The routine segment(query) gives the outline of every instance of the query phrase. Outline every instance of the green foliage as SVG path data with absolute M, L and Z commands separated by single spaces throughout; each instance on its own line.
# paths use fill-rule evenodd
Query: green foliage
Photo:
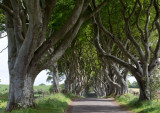
M 5 25 L 4 27 L 5 22 L 5 18 L 4 13 L 0 8 L 0 32 L 4 32 L 5 30 Z
M 67 95 L 67 97 L 72 98 L 77 98 L 79 97 L 70 92 L 68 92 Z
M 49 88 L 49 92 L 52 93 L 53 93 L 54 87 L 52 84 Z M 64 84 L 60 84 L 60 86 L 61 92 L 64 88 Z
M 2 112 L 2 108 L 6 107 L 7 102 L 8 98 L 8 96 L 9 86 L 7 85 L 0 85 L 0 113 L 4 113 Z
M 53 85 L 51 85 L 49 89 L 49 92 L 52 93 L 53 93 L 54 89 Z
M 125 29 L 125 25 L 122 12 L 122 6 L 120 2 L 121 1 L 109 1 L 106 6 L 107 7 L 103 7 L 101 11 L 101 16 L 103 23 L 107 30 L 114 34 L 123 44 L 126 39 Z M 140 34 L 137 28 L 136 23 L 136 18 L 139 12 L 140 7 L 141 6 L 137 5 L 135 13 L 131 19 L 130 24 L 130 29 L 132 33 L 132 34 L 135 38 L 134 39 L 140 44 L 141 48 L 145 51 L 142 43 L 140 40 L 141 35 Z M 142 12 L 141 12 L 139 24 L 142 29 L 144 29 L 146 22 L 146 10 L 148 7 L 151 1 L 147 0 L 140 0 L 143 5 L 142 6 Z M 158 34 L 156 30 L 155 29 L 151 35 L 151 37 L 149 40 L 149 45 L 154 51 L 155 49 L 158 38 Z M 123 0 L 124 3 L 126 7 L 126 13 L 127 17 L 130 15 L 133 8 L 136 0 Z M 129 42 L 128 45 L 127 51 L 131 51 L 129 52 L 138 58 L 139 57 L 139 53 L 138 52 L 135 48 L 132 43 Z M 150 21 L 148 26 L 148 30 L 150 30 L 155 16 L 155 10 L 152 5 L 150 16 Z M 118 47 L 114 44 L 113 43 L 112 50 L 113 48 L 112 52 L 113 56 L 115 52 L 119 51 Z M 155 55 L 150 52 L 151 56 L 153 55 Z M 109 39 L 107 36 L 106 39 Z M 144 5 L 143 3 L 144 1 Z
M 125 103 L 126 104 L 127 103 L 128 105 L 131 101 L 136 100 L 138 101 L 138 97 L 133 95 L 134 94 L 124 94 L 126 95 L 122 95 L 116 98 L 117 101 L 121 103 Z
M 129 88 L 139 88 L 139 86 L 137 82 L 135 81 L 132 83 L 130 83 Z
M 63 73 L 60 71 L 59 71 L 61 68 L 59 63 L 58 70 L 58 75 L 59 77 L 58 78 L 59 82 L 63 81 L 65 78 L 64 73 Z M 53 74 L 52 76 L 53 73 L 51 69 L 50 68 L 48 73 L 47 71 L 47 74 L 48 76 L 46 81 L 49 82 L 53 83 Z
M 159 67 L 155 67 L 157 68 L 155 69 L 153 74 L 150 78 L 149 84 L 149 88 L 151 95 L 151 99 L 154 99 L 157 95 L 157 91 L 159 91 L 160 89 L 160 65 Z
M 2 108 L 6 107 L 8 99 L 8 92 L 6 93 L 0 93 L 0 107 L 0 113 L 3 113 L 1 111 L 2 111 L 1 107 Z
M 24 109 L 16 110 L 15 110 L 10 113 L 63 113 L 66 109 L 68 105 L 71 101 L 72 100 L 68 97 L 62 94 L 54 94 L 56 95 L 51 95 L 42 99 L 38 99 L 36 100 L 36 104 L 37 104 L 35 108 Z M 0 110 L 2 111 L 1 107 Z
M 123 95 L 116 98 L 116 102 L 117 101 L 122 105 L 128 108 L 134 112 L 135 113 L 159 113 L 160 109 L 160 103 L 155 101 L 138 101 L 138 97 L 131 94 L 125 94 L 127 95 Z
M 49 91 L 50 85 L 43 85 L 39 86 L 34 86 L 34 90 L 43 90 L 41 91 L 45 92 Z
M 8 92 L 9 90 L 9 86 L 8 85 L 4 85 L 0 84 L 0 93 L 3 94 Z
M 39 84 L 39 86 L 46 86 L 44 85 L 46 84 L 43 83 Z
M 131 84 L 129 80 L 127 80 L 127 84 L 130 89 L 130 86 Z
M 57 4 L 56 5 L 56 9 L 55 7 L 54 12 L 51 17 L 51 22 L 49 23 L 49 27 L 51 27 L 53 31 L 57 31 L 61 26 L 65 24 L 66 21 L 70 15 L 71 12 L 74 6 L 74 2 L 75 4 L 74 0 L 58 0 Z
M 65 88 L 65 84 L 60 84 L 61 91 L 62 90 Z

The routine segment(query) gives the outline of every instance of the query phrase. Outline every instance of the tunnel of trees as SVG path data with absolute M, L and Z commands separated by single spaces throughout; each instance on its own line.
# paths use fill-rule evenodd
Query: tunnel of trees
M 139 100 L 151 100 L 150 86 L 150 82 L 154 80 L 155 71 L 160 63 L 159 57 L 160 45 L 160 0 L 79 0 L 2 0 L 0 3 L 0 34 L 7 31 L 8 43 L 8 65 L 10 78 L 9 99 L 6 109 L 6 111 L 10 111 L 19 107 L 27 108 L 36 106 L 33 91 L 33 85 L 37 76 L 43 69 L 50 69 L 50 79 L 53 79 L 54 92 L 60 92 L 59 81 L 59 76 L 66 75 L 65 86 L 65 92 L 71 92 L 77 95 L 86 95 L 91 87 L 97 96 L 122 95 L 128 91 L 127 78 L 130 74 L 135 77 L 138 83 L 140 90 Z

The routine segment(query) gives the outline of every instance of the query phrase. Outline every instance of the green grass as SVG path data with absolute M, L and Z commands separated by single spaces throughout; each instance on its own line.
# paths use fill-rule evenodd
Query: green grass
M 11 113 L 63 113 L 66 109 L 68 105 L 71 101 L 70 97 L 68 96 L 62 95 L 64 94 L 58 93 L 60 94 L 56 94 L 52 95 L 42 98 L 37 99 L 36 102 L 36 107 L 34 108 L 25 109 L 17 110 L 12 111 Z M 0 108 L 0 113 L 3 113 L 4 109 L 6 105 L 6 103 L 3 103 L 3 106 L 1 103 Z
M 40 86 L 34 86 L 34 90 L 43 90 L 45 92 L 49 91 L 49 89 L 51 85 L 44 85 Z M 8 92 L 9 88 L 9 85 L 6 85 L 0 84 L 0 93 L 4 93 Z
M 9 86 L 7 85 L 0 85 L 0 113 L 3 113 L 3 109 L 2 108 L 6 107 L 7 102 L 8 98 L 8 94 Z
M 65 109 L 66 109 L 68 105 L 71 101 L 71 98 L 76 98 L 78 97 L 70 93 L 66 94 L 68 95 L 64 95 L 60 93 L 59 94 L 49 95 L 45 95 L 45 97 L 42 97 L 41 95 L 40 99 L 37 95 L 38 98 L 36 100 L 36 107 L 34 108 L 24 109 L 12 111 L 11 113 L 63 113 Z M 8 98 L 8 90 L 9 86 L 7 85 L 0 85 L 0 113 L 3 113 L 5 108 L 7 104 Z M 34 89 L 37 90 L 43 90 L 45 92 L 49 92 L 49 90 L 50 86 L 45 85 L 43 86 L 34 86 Z
M 51 85 L 44 85 L 40 86 L 34 86 L 34 90 L 43 90 L 45 92 L 49 91 L 49 89 Z
M 143 101 L 139 102 L 138 99 L 138 97 L 131 94 L 126 94 L 121 96 L 120 96 L 116 98 L 116 101 L 120 103 L 121 105 L 126 107 L 132 111 L 136 113 L 160 113 L 160 103 L 155 101 Z
M 70 92 L 66 95 L 66 96 L 70 98 L 79 98 L 79 96 L 77 96 L 74 94 Z M 82 97 L 81 96 L 81 98 L 82 98 Z
M 9 87 L 9 85 L 4 85 L 0 84 L 0 93 L 8 93 Z

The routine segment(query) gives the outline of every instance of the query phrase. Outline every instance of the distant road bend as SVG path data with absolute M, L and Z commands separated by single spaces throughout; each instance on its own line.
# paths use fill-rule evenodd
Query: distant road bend
M 106 99 L 102 98 L 79 98 L 81 99 L 77 99 L 75 100 L 71 103 L 69 108 L 66 113 L 133 113 L 129 111 L 128 111 L 120 106 L 119 104 L 115 102 L 114 98 L 110 98 Z

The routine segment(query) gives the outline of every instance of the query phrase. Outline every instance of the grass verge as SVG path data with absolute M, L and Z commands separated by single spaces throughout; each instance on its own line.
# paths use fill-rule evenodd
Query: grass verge
M 136 113 L 160 113 L 160 109 L 159 105 L 160 107 L 160 102 L 152 101 L 138 101 L 138 97 L 133 95 L 134 94 L 124 94 L 126 95 L 122 95 L 118 97 L 116 97 L 116 101 L 118 102 L 123 106 Z
M 67 109 L 68 105 L 71 101 L 71 97 L 75 96 L 73 95 L 67 95 L 67 96 L 60 93 L 58 94 L 56 94 L 44 97 L 43 99 L 43 97 L 36 100 L 36 107 L 34 108 L 25 109 L 15 110 L 10 113 L 62 113 Z M 6 106 L 6 102 L 2 104 L 1 102 L 0 109 L 0 113 L 3 113 L 4 111 L 4 107 Z

